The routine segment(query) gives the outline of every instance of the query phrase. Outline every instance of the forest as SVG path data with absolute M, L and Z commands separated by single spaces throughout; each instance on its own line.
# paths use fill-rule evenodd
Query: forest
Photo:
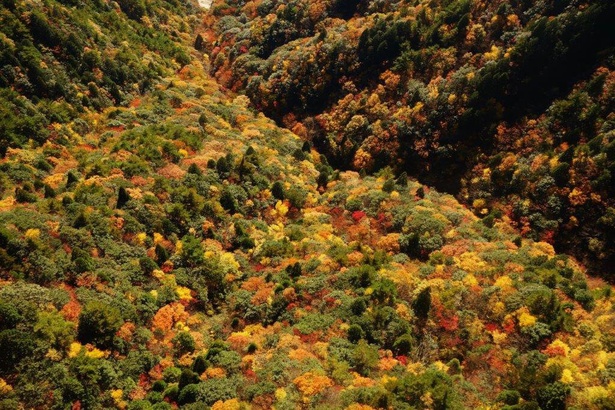
M 346 0 L 214 0 L 210 9 L 174 0 L 1 0 L 0 14 L 0 409 L 280 409 L 537 409 L 615 409 L 614 201 L 615 121 L 614 5 L 610 1 Z
M 213 76 L 227 88 L 247 94 L 256 108 L 313 143 L 338 169 L 375 171 L 392 164 L 396 173 L 405 173 L 456 197 L 459 201 L 497 219 L 505 213 L 525 236 L 551 242 L 559 252 L 572 254 L 597 276 L 612 277 L 615 262 L 612 244 L 615 239 L 613 191 L 614 154 L 613 129 L 614 92 L 613 58 L 615 5 L 610 1 L 472 1 L 468 0 L 400 1 L 256 1 L 228 0 L 212 10 L 218 18 L 209 33 Z

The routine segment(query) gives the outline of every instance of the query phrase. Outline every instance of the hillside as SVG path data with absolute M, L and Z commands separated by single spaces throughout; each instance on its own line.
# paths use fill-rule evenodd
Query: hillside
M 613 136 L 615 25 L 615 5 L 610 1 L 537 1 L 404 0 L 388 2 L 350 1 L 254 1 L 230 0 L 216 2 L 214 23 L 205 35 L 216 42 L 211 43 L 212 73 L 224 85 L 249 96 L 255 107 L 314 143 L 336 168 L 373 171 L 392 164 L 397 173 L 404 172 L 453 195 L 466 205 L 476 207 L 476 214 L 498 219 L 505 213 L 527 237 L 549 241 L 561 252 L 573 254 L 595 274 L 612 280 L 615 261 L 612 245 L 615 241 L 613 176 L 615 160 Z
M 38 145 L 55 136 L 50 129 L 53 124 L 64 125 L 91 111 L 99 112 L 111 106 L 124 106 L 138 95 L 149 90 L 158 79 L 173 72 L 177 64 L 186 64 L 190 59 L 179 42 L 191 35 L 191 29 L 196 23 L 193 6 L 174 1 L 162 1 L 122 0 L 118 2 L 95 1 L 82 4 L 77 1 L 25 1 L 3 0 L 0 12 L 0 111 L 0 155 L 4 156 L 8 148 L 21 147 L 31 142 Z
M 0 408 L 15 409 L 251 409 L 451 409 L 474 408 L 540 409 L 606 409 L 615 407 L 615 296 L 610 285 L 586 275 L 586 269 L 570 256 L 556 253 L 551 245 L 520 234 L 507 214 L 480 217 L 449 195 L 385 166 L 369 175 L 339 168 L 307 140 L 301 128 L 284 129 L 256 109 L 248 97 L 231 92 L 208 74 L 219 58 L 203 53 L 217 16 L 191 7 L 171 12 L 166 3 L 152 3 L 136 21 L 125 6 L 117 10 L 108 2 L 80 8 L 49 0 L 42 3 L 3 4 L 3 22 L 14 16 L 22 25 L 38 13 L 56 29 L 69 34 L 75 12 L 102 32 L 92 52 L 114 56 L 119 46 L 132 50 L 135 77 L 118 87 L 121 99 L 114 99 L 104 80 L 112 71 L 104 64 L 96 74 L 101 105 L 77 104 L 96 99 L 89 81 L 71 75 L 71 85 L 81 100 L 23 89 L 4 82 L 2 109 L 15 115 L 1 130 L 6 149 L 0 163 Z M 30 41 L 56 73 L 73 73 L 62 47 L 51 50 L 33 33 Z M 15 107 L 31 110 L 40 121 L 32 126 L 45 136 L 37 139 L 26 128 L 11 127 L 29 118 Z M 151 47 L 144 38 L 168 39 L 168 53 Z M 112 18 L 128 32 L 120 32 L 105 24 Z M 59 106 L 66 106 L 71 115 L 53 117 Z M 136 70 L 151 63 L 161 69 L 148 73 Z M 2 42 L 24 46 L 5 32 Z M 213 13 L 232 12 L 214 3 Z M 18 66 L 3 62 L 3 73 Z

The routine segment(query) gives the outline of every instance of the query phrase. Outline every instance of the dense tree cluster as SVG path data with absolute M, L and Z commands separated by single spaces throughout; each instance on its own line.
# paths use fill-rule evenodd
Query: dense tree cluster
M 7 148 L 25 146 L 30 140 L 40 145 L 53 136 L 49 128 L 69 123 L 87 110 L 100 111 L 111 106 L 125 105 L 136 96 L 152 87 L 154 83 L 178 64 L 185 64 L 189 61 L 184 49 L 176 43 L 181 37 L 178 31 L 188 31 L 189 25 L 183 20 L 193 8 L 190 4 L 163 0 L 146 3 L 141 0 L 119 1 L 119 9 L 114 8 L 115 3 L 99 1 L 80 4 L 78 9 L 74 7 L 78 2 L 49 0 L 35 6 L 30 2 L 7 0 L 1 4 L 0 15 L 0 155 L 4 157 Z
M 439 88 L 414 83 L 414 106 L 388 103 L 407 79 L 388 66 L 410 50 L 403 44 L 398 50 L 392 39 L 418 32 L 417 40 L 448 44 L 473 22 L 462 22 L 474 3 L 447 3 L 441 13 L 397 10 L 404 2 L 335 1 L 326 4 L 270 2 L 214 5 L 214 15 L 198 16 L 227 26 L 229 38 L 256 16 L 303 21 L 299 26 L 280 22 L 278 28 L 259 33 L 277 45 L 267 52 L 254 48 L 277 71 L 305 73 L 305 84 L 262 78 L 258 88 L 275 87 L 301 94 L 316 74 L 300 57 L 284 67 L 281 50 L 291 53 L 308 32 L 317 37 L 302 50 L 331 69 L 331 78 L 365 64 L 380 66 L 378 92 L 363 95 L 350 77 L 338 87 L 345 94 L 337 108 L 317 115 L 312 123 L 283 116 L 295 131 L 281 128 L 250 105 L 250 98 L 229 93 L 206 73 L 208 57 L 178 41 L 172 45 L 190 58 L 180 68 L 163 52 L 157 64 L 179 70 L 159 78 L 156 86 L 103 110 L 83 109 L 61 122 L 35 116 L 39 101 L 17 89 L 2 88 L 32 114 L 28 127 L 46 129 L 49 137 L 34 144 L 10 143 L 0 162 L 0 408 L 241 409 L 324 408 L 328 409 L 499 408 L 529 409 L 614 408 L 615 402 L 615 296 L 607 283 L 585 277 L 585 267 L 540 239 L 550 240 L 558 211 L 570 205 L 567 224 L 582 224 L 592 211 L 603 231 L 592 233 L 589 246 L 607 259 L 615 218 L 613 208 L 595 208 L 610 197 L 611 131 L 606 124 L 592 137 L 590 123 L 605 114 L 613 81 L 609 68 L 602 68 L 538 119 L 496 128 L 499 157 L 474 165 L 462 190 L 472 209 L 395 169 L 397 162 L 386 153 L 404 151 L 390 122 L 417 121 L 428 112 L 420 105 L 439 98 Z M 143 24 L 161 35 L 183 19 L 157 27 L 155 2 L 121 2 L 115 12 L 124 24 Z M 355 56 L 327 63 L 347 33 L 378 57 Z M 304 138 L 318 126 L 328 130 L 328 142 L 341 150 L 329 160 Z M 422 19 L 452 26 L 427 35 L 414 22 L 414 12 Z M 352 154 L 351 162 L 374 171 L 370 174 L 337 169 L 334 164 Z M 552 151 L 546 150 L 553 132 L 571 129 Z M 396 14 L 391 25 L 369 20 L 375 12 Z M 348 30 L 358 15 L 364 18 L 369 31 Z M 540 13 L 562 12 L 558 4 L 541 3 Z M 339 23 L 336 29 L 319 23 L 327 12 Z M 455 79 L 471 87 L 471 70 Z M 60 10 L 77 14 L 80 8 L 52 3 Z M 39 16 L 50 21 L 50 9 L 41 8 Z M 241 6 L 247 17 L 232 18 Z M 262 104 L 276 103 L 266 92 Z M 200 46 L 211 38 L 203 29 Z M 366 145 L 354 146 L 367 132 Z M 327 86 L 318 93 L 325 103 Z
M 557 213 L 544 212 L 545 199 L 517 186 L 514 199 L 509 195 L 511 179 L 491 181 L 492 189 L 476 189 L 476 173 L 499 162 L 504 150 L 522 161 L 533 161 L 528 145 L 517 145 L 522 133 L 534 127 L 542 140 L 533 144 L 532 149 L 551 158 L 569 149 L 567 164 L 583 150 L 579 147 L 597 138 L 608 145 L 609 117 L 613 110 L 612 71 L 615 6 L 609 0 L 592 2 L 455 1 L 338 2 L 322 1 L 299 4 L 285 1 L 224 1 L 215 9 L 218 23 L 210 37 L 217 39 L 210 48 L 213 74 L 228 87 L 246 92 L 255 107 L 311 141 L 337 168 L 374 171 L 393 163 L 397 172 L 405 171 L 426 183 L 453 194 L 467 204 L 483 199 L 503 212 L 521 200 L 529 200 L 538 221 L 526 223 L 527 215 L 508 213 L 518 223 L 529 228 L 525 233 L 548 240 L 562 251 L 571 252 L 588 264 L 594 273 L 610 276 L 607 272 L 614 262 L 612 253 L 599 245 L 613 236 L 604 221 L 613 205 L 609 171 L 594 177 L 600 180 L 588 185 L 590 179 L 567 177 L 564 164 L 558 168 L 560 184 L 598 199 L 581 211 L 560 193 Z M 586 234 L 569 241 L 575 227 L 567 223 L 571 215 L 580 220 Z M 273 41 L 265 34 L 283 27 L 285 32 Z M 614 167 L 609 155 L 603 161 L 604 170 Z M 553 221 L 554 226 L 545 227 L 544 220 Z

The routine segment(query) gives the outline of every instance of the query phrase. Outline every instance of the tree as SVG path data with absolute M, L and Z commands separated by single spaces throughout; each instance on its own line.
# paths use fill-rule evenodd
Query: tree
M 431 292 L 430 287 L 427 287 L 418 294 L 416 298 L 412 303 L 412 308 L 416 316 L 421 320 L 426 320 L 428 316 L 431 306 Z
M 79 317 L 78 332 L 78 339 L 84 343 L 92 343 L 101 348 L 107 349 L 112 347 L 115 334 L 119 329 L 123 323 L 120 310 L 101 301 L 90 301 L 84 307 Z
M 194 48 L 199 51 L 204 51 L 205 47 L 204 46 L 204 40 L 201 34 L 197 34 L 194 45 Z
M 226 187 L 223 190 L 219 201 L 223 208 L 228 211 L 232 214 L 236 213 L 238 211 L 239 205 L 236 199 L 231 191 Z
M 283 184 L 281 181 L 277 181 L 272 185 L 271 192 L 274 197 L 275 198 L 279 200 L 284 200 L 285 198 L 285 189 Z
M 119 189 L 117 203 L 115 207 L 119 209 L 123 208 L 126 203 L 131 199 L 130 196 L 127 191 L 124 187 L 120 187 Z
M 23 359 L 31 355 L 34 351 L 36 344 L 31 334 L 19 330 L 9 329 L 0 332 L 0 372 L 5 373 L 11 373 L 15 371 L 14 367 Z
M 360 340 L 355 348 L 352 353 L 352 361 L 354 366 L 358 373 L 364 376 L 368 376 L 370 372 L 377 364 L 379 358 L 377 348 L 369 345 L 365 340 Z
M 459 409 L 463 408 L 453 386 L 453 379 L 445 373 L 430 367 L 426 372 L 420 375 L 407 375 L 400 379 L 394 391 L 398 398 L 407 404 L 421 408 L 425 407 L 424 399 L 427 394 L 432 404 L 429 408 L 442 409 Z
M 353 343 L 357 343 L 358 342 L 363 338 L 364 334 L 363 330 L 360 325 L 354 324 L 349 327 L 348 332 L 348 340 Z
M 297 388 L 304 396 L 308 397 L 313 396 L 320 393 L 329 387 L 333 386 L 333 381 L 326 376 L 317 374 L 313 372 L 308 372 L 295 378 L 293 382 Z
M 174 347 L 175 347 L 179 355 L 182 355 L 186 353 L 192 353 L 195 349 L 195 340 L 189 332 L 184 332 L 179 333 L 173 340 Z
M 146 10 L 143 0 L 121 0 L 117 3 L 119 3 L 121 9 L 130 19 L 139 21 L 145 14 Z
M 216 169 L 218 173 L 221 178 L 225 178 L 232 169 L 226 157 L 221 157 L 216 163 Z
M 183 265 L 190 267 L 194 267 L 199 265 L 204 262 L 204 252 L 200 240 L 193 235 L 189 234 L 190 235 L 185 235 L 182 239 L 182 245 L 181 254 Z
M 166 248 L 159 244 L 156 244 L 155 251 L 156 261 L 160 266 L 169 259 L 169 254 Z
M 75 332 L 74 324 L 65 320 L 61 315 L 56 312 L 40 312 L 38 316 L 38 320 L 34 327 L 34 330 L 37 336 L 45 340 L 53 347 L 60 350 L 66 350 L 74 338 Z
M 560 382 L 556 382 L 540 388 L 537 392 L 537 400 L 541 409 L 548 410 L 562 410 L 566 408 L 566 398 L 570 392 L 570 387 Z

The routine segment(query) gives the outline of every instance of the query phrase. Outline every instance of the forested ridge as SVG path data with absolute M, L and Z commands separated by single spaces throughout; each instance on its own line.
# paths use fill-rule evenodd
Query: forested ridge
M 582 260 L 595 275 L 611 278 L 614 264 L 613 187 L 613 60 L 615 7 L 611 1 L 405 1 L 229 1 L 217 3 L 212 47 L 212 74 L 227 87 L 245 92 L 258 109 L 312 141 L 337 168 L 373 171 L 393 163 L 397 173 L 403 172 L 456 196 L 458 200 L 477 209 L 477 214 L 496 218 L 505 213 L 526 236 L 547 241 Z
M 613 79 L 609 2 L 371 2 L 215 1 L 209 11 L 174 1 L 3 1 L 0 11 L 0 323 L 0 408 L 13 409 L 436 409 L 609 409 L 615 407 L 615 298 L 608 280 L 614 220 L 611 193 Z M 579 259 L 560 251 L 577 248 Z

